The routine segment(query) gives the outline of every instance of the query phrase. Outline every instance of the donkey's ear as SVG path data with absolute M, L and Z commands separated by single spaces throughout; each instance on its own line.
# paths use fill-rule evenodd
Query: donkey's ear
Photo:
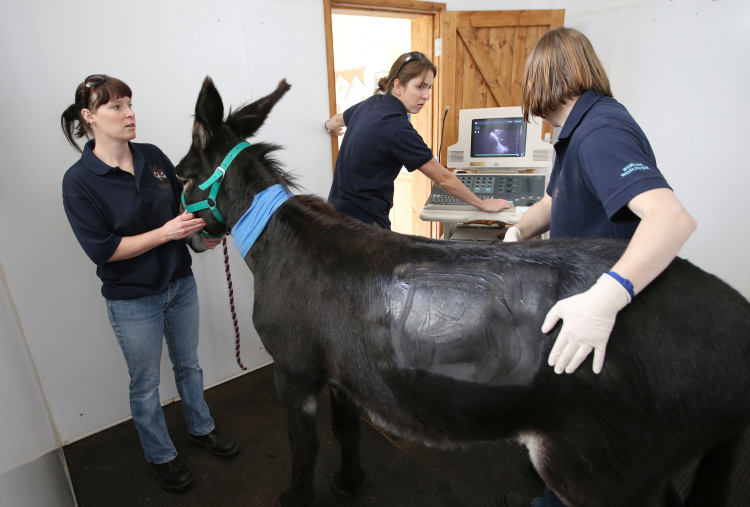
M 219 132 L 222 122 L 224 109 L 222 100 L 211 78 L 207 76 L 204 81 L 196 104 L 195 115 L 195 121 L 193 129 L 193 144 L 197 149 L 204 150 L 209 144 L 214 135 Z
M 237 133 L 243 138 L 249 138 L 262 126 L 271 110 L 275 105 L 285 94 L 292 86 L 284 79 L 282 79 L 275 90 L 268 95 L 250 104 L 245 105 L 235 112 L 230 111 L 227 118 L 227 123 L 232 130 Z

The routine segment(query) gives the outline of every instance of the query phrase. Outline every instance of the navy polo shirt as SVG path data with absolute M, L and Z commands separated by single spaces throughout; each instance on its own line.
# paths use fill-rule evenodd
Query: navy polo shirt
M 93 153 L 94 141 L 87 142 L 80 159 L 64 175 L 62 186 L 64 208 L 73 232 L 86 253 L 97 266 L 97 274 L 102 282 L 102 295 L 108 299 L 131 299 L 164 293 L 171 282 L 191 274 L 191 258 L 184 241 L 170 241 L 133 258 L 119 261 L 107 262 L 115 252 L 123 237 L 137 235 L 159 228 L 179 214 L 178 206 L 182 185 L 176 178 L 173 165 L 164 153 L 154 145 L 129 143 L 133 157 L 134 175 L 104 163 Z
M 641 220 L 627 208 L 627 203 L 642 192 L 658 188 L 670 188 L 657 166 L 654 154 L 644 133 L 626 109 L 614 99 L 588 91 L 580 96 L 563 126 L 555 146 L 556 158 L 547 190 L 552 199 L 550 237 L 606 237 L 631 238 Z
M 373 96 L 347 109 L 343 115 L 347 128 L 338 157 L 332 185 L 328 199 L 341 213 L 369 224 L 376 223 L 390 230 L 389 213 L 393 203 L 394 183 L 403 165 L 410 172 L 421 167 L 433 158 L 432 152 L 411 124 L 403 103 L 391 94 Z

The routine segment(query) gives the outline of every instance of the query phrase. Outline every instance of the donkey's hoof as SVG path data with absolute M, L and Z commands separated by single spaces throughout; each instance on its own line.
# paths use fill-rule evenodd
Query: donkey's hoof
M 335 481 L 331 483 L 331 490 L 338 496 L 344 498 L 348 498 L 354 496 L 356 492 L 357 488 L 349 490 L 345 490 L 341 488 L 337 485 Z
M 364 472 L 359 472 L 354 480 L 345 481 L 340 472 L 335 474 L 334 479 L 331 485 L 331 488 L 334 493 L 341 497 L 350 497 L 356 494 L 358 488 L 364 480 Z

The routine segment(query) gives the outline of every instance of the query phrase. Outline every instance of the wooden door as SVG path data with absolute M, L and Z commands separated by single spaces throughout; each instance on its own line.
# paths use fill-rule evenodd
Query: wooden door
M 564 10 L 517 10 L 513 11 L 486 11 L 442 12 L 441 19 L 442 56 L 439 60 L 439 73 L 442 77 L 438 106 L 439 110 L 450 107 L 445 125 L 444 140 L 440 157 L 441 162 L 446 160 L 447 147 L 457 142 L 459 110 L 464 109 L 516 106 L 521 105 L 522 76 L 526 58 L 538 39 L 548 30 L 564 25 Z

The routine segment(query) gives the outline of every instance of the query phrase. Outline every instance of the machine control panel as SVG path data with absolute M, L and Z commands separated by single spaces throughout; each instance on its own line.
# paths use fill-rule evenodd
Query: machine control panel
M 514 206 L 531 206 L 543 198 L 545 191 L 545 174 L 457 174 L 458 179 L 464 184 L 476 195 L 481 199 L 504 199 L 508 201 Z M 476 209 L 441 190 L 437 185 L 433 185 L 431 194 L 425 205 L 425 210 L 451 210 Z

